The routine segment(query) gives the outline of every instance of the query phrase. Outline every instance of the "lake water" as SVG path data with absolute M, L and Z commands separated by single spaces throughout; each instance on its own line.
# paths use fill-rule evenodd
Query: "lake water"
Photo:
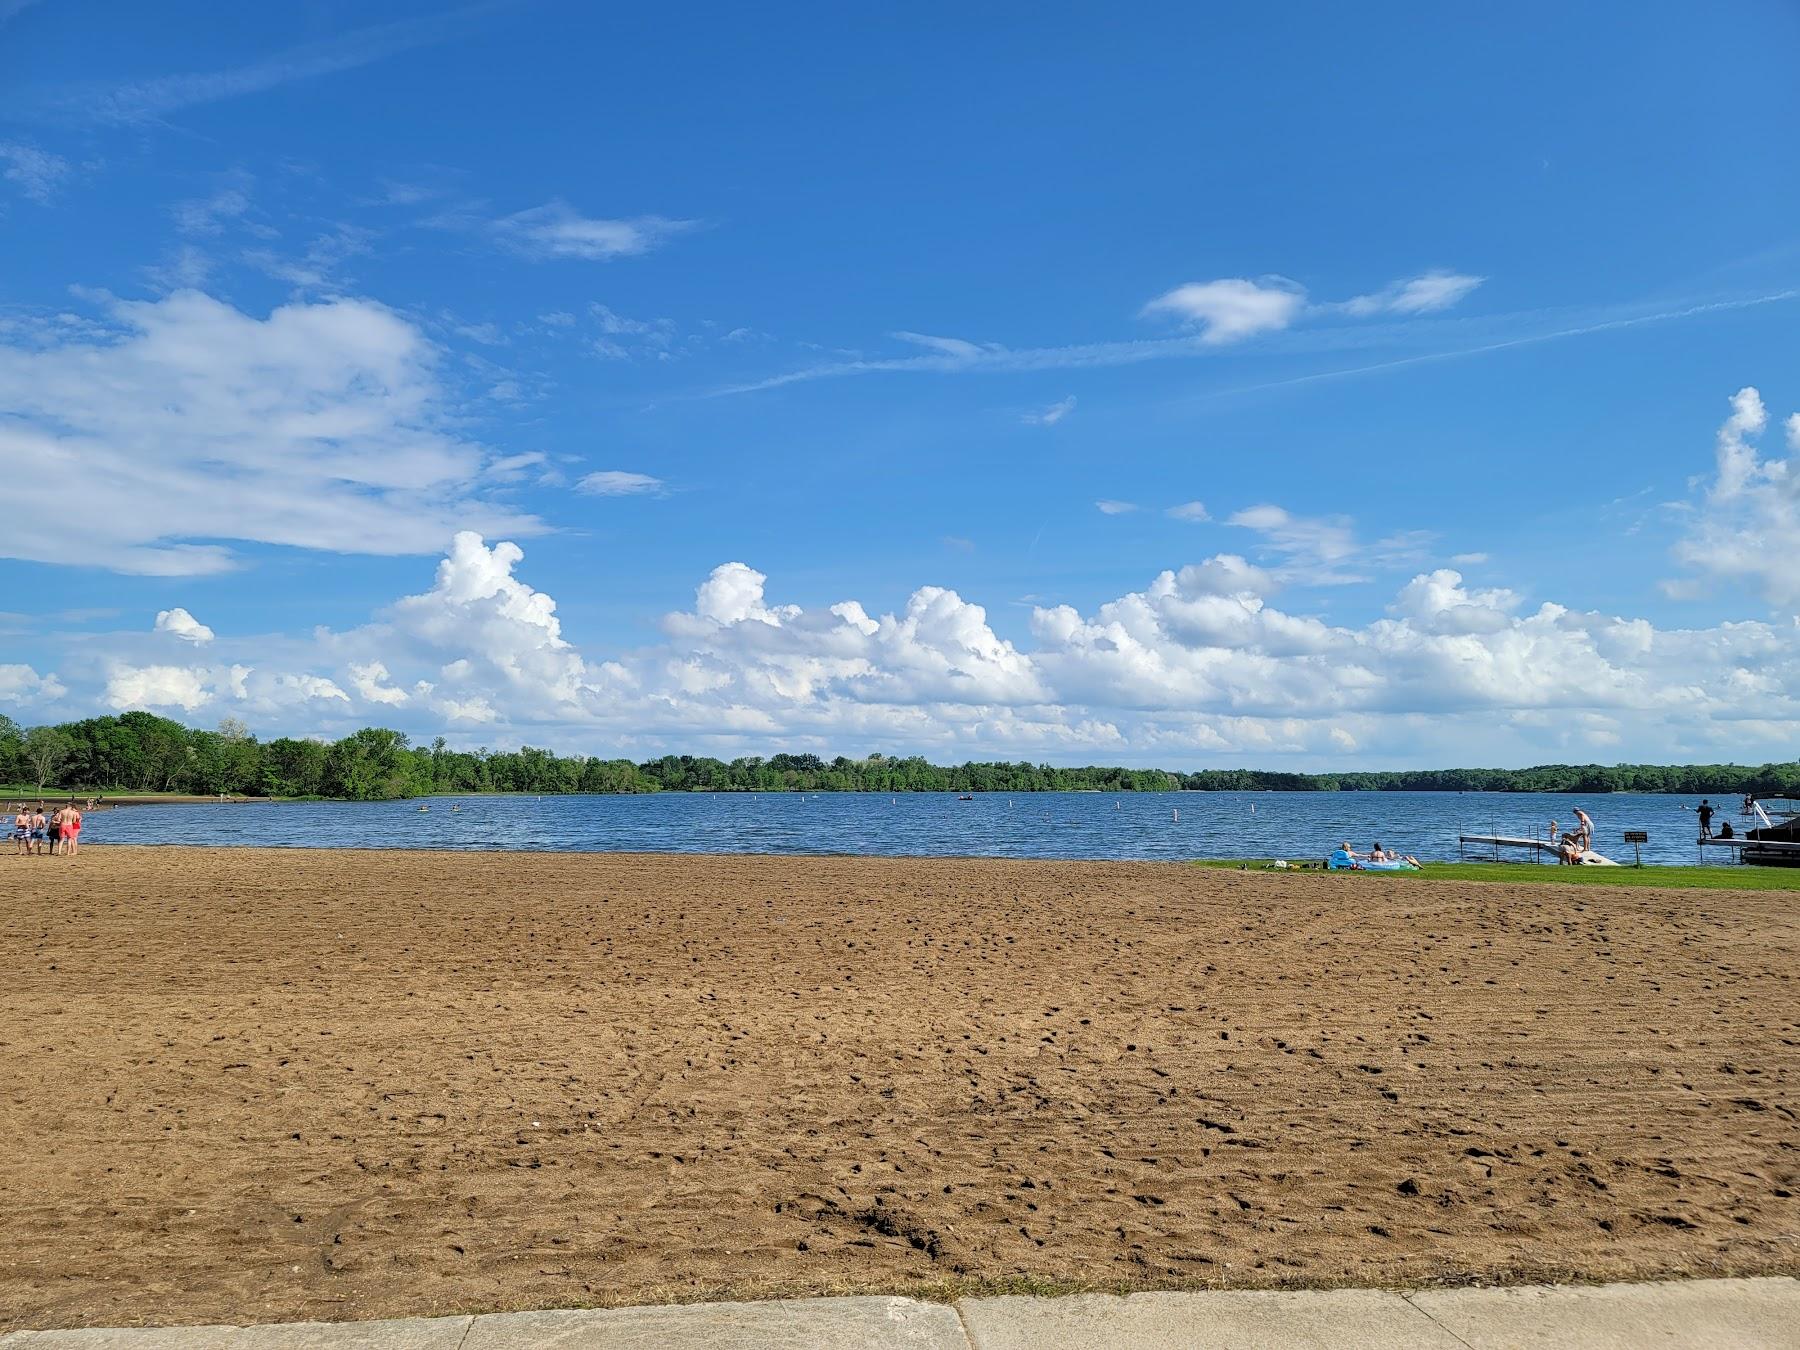
M 331 847 L 918 855 L 1140 859 L 1263 857 L 1318 858 L 1347 838 L 1361 851 L 1375 840 L 1425 859 L 1456 859 L 1459 834 L 1543 835 L 1553 818 L 1568 827 L 1579 804 L 1596 819 L 1598 851 L 1625 862 L 1633 857 L 1620 832 L 1646 830 L 1645 862 L 1696 863 L 1694 800 L 1665 796 L 1462 793 L 989 793 L 961 802 L 952 794 L 659 794 L 643 796 L 443 797 L 392 803 L 266 803 L 129 807 L 88 815 L 83 842 Z M 1739 826 L 1736 798 L 1727 798 L 1720 816 Z

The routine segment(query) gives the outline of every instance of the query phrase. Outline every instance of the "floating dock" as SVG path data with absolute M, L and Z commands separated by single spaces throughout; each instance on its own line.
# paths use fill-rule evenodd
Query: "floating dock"
M 1555 843 L 1541 839 L 1495 835 L 1459 835 L 1459 859 L 1466 858 L 1467 846 L 1476 845 L 1492 849 L 1494 861 L 1499 861 L 1501 848 L 1515 848 L 1530 849 L 1534 851 L 1534 861 L 1542 861 L 1542 854 L 1547 852 L 1554 860 L 1558 855 L 1558 847 Z
M 1762 865 L 1800 865 L 1800 842 L 1784 840 L 1756 839 L 1739 836 L 1730 839 L 1700 838 L 1696 842 L 1702 858 L 1707 847 L 1720 847 L 1737 850 L 1736 861 Z M 1749 851 L 1750 857 L 1745 857 L 1745 850 Z

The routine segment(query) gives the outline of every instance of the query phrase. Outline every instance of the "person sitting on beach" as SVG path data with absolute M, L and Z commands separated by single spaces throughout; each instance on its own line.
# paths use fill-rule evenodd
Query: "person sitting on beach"
M 1360 858 L 1348 841 L 1344 841 L 1340 846 L 1328 859 L 1328 866 L 1335 870 L 1361 870 Z
M 1404 863 L 1414 868 L 1422 870 L 1422 865 L 1415 856 L 1392 849 L 1386 849 L 1377 841 L 1368 857 L 1369 862 L 1392 864 Z

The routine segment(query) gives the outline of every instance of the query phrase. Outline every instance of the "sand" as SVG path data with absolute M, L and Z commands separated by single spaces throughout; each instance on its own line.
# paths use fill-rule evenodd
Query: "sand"
M 1225 872 L 1151 864 L 90 848 L 78 859 L 8 859 L 0 868 L 0 1328 L 363 1317 L 776 1292 L 908 1291 L 1065 1281 L 1092 1286 L 1296 1285 L 1800 1271 L 1799 938 L 1791 893 L 1630 890 Z

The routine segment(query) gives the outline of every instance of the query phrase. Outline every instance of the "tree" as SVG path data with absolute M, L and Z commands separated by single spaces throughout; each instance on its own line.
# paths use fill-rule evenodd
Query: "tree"
M 35 778 L 37 789 L 40 793 L 59 767 L 68 757 L 71 749 L 69 741 L 61 732 L 51 727 L 34 727 L 26 733 L 23 743 L 23 751 L 25 762 Z

